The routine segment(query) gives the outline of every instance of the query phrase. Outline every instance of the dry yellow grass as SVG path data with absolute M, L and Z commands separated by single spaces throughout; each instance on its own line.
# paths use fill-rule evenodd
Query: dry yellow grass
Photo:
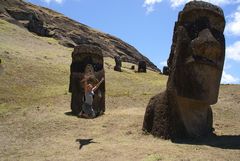
M 102 161 L 131 161 L 188 160 L 216 160 L 220 161 L 229 160 L 239 160 L 240 156 L 240 128 L 239 130 L 240 119 L 238 116 L 240 109 L 239 103 L 240 95 L 240 87 L 236 85 L 222 86 L 220 92 L 219 103 L 214 106 L 214 126 L 219 137 L 201 142 L 191 142 L 187 144 L 173 143 L 171 141 L 155 138 L 150 135 L 144 135 L 141 130 L 144 112 L 150 97 L 164 90 L 167 78 L 154 72 L 150 71 L 146 73 L 136 73 L 129 69 L 132 64 L 127 63 L 123 63 L 123 73 L 113 71 L 114 60 L 110 58 L 105 58 L 106 86 L 106 114 L 93 120 L 80 119 L 73 116 L 66 115 L 70 110 L 70 94 L 67 93 L 69 78 L 69 67 L 71 60 L 71 49 L 60 46 L 52 39 L 36 36 L 23 29 L 4 21 L 0 20 L 0 56 L 4 70 L 0 77 L 0 160 L 50 160 L 63 161 L 67 160 L 71 161 L 75 160 Z M 79 139 L 93 139 L 94 143 L 86 144 L 79 150 Z

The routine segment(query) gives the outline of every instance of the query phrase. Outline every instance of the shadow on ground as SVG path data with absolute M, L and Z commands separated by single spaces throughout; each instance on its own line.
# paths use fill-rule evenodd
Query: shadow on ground
M 83 147 L 83 146 L 88 145 L 92 143 L 99 143 L 92 140 L 94 139 L 76 139 L 76 142 L 79 142 L 80 146 L 79 147 L 80 151 Z
M 76 118 L 76 115 L 71 111 L 63 113 L 68 116 L 75 116 Z
M 191 139 L 185 140 L 181 139 L 173 140 L 174 143 L 183 144 L 200 145 L 206 145 L 219 148 L 226 149 L 234 149 L 239 150 L 240 148 L 240 135 L 223 135 L 219 136 L 215 135 L 216 136 L 212 136 L 201 139 L 195 140 L 189 140 Z

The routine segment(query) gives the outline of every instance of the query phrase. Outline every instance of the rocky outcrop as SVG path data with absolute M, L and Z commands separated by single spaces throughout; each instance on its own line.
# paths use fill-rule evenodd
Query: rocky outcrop
M 183 10 L 179 14 L 178 20 L 175 24 L 172 48 L 168 62 L 169 72 L 169 77 L 166 91 L 153 97 L 150 101 L 146 109 L 143 126 L 143 130 L 144 130 L 152 134 L 166 139 L 170 138 L 173 139 L 179 137 L 201 137 L 212 133 L 213 129 L 212 127 L 213 121 L 211 105 L 216 103 L 218 99 L 219 88 L 223 67 L 225 55 L 225 41 L 223 33 L 225 25 L 224 15 L 221 8 L 206 2 L 200 1 L 193 1 L 186 4 Z
M 37 6 L 20 0 L 0 0 L 0 18 L 4 19 L 8 21 L 27 28 L 30 32 L 34 32 L 40 36 L 52 37 L 58 40 L 60 44 L 69 47 L 73 47 L 77 45 L 86 44 L 90 45 L 97 46 L 103 51 L 103 56 L 107 57 L 106 56 L 114 58 L 114 56 L 118 56 L 122 57 L 122 61 L 130 62 L 137 64 L 139 60 L 145 60 L 148 67 L 154 70 L 159 71 L 159 69 L 147 58 L 140 53 L 132 46 L 126 43 L 118 38 L 108 34 L 100 32 L 80 23 L 68 18 L 61 14 L 46 8 Z

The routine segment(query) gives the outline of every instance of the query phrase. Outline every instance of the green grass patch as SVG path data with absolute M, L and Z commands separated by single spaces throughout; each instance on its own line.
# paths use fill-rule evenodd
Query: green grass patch
M 163 159 L 164 158 L 157 154 L 152 154 L 150 155 L 143 160 L 144 161 L 162 161 Z
M 57 40 L 51 38 L 41 37 L 31 33 L 26 30 L 0 19 L 0 29 L 8 32 L 0 32 L 1 39 L 0 40 L 0 53 L 4 70 L 0 78 L 0 113 L 8 111 L 8 109 L 23 108 L 38 102 L 51 100 L 53 98 L 68 94 L 69 76 L 69 71 L 71 60 L 71 53 L 73 49 L 64 47 L 58 44 Z M 165 86 L 167 77 L 163 76 L 158 73 L 148 70 L 147 73 L 137 73 L 129 68 L 134 64 L 123 62 L 122 67 L 123 72 L 117 72 L 113 70 L 115 63 L 113 58 L 104 58 L 105 64 L 106 97 L 110 97 L 118 99 L 119 97 L 125 98 L 127 97 L 134 100 L 148 99 L 150 96 L 160 92 Z

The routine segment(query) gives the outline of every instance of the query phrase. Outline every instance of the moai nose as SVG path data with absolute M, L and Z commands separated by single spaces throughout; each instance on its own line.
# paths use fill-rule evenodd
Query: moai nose
M 194 55 L 195 55 L 199 56 L 204 57 L 215 62 L 216 62 L 221 53 L 221 45 L 214 37 L 209 29 L 205 29 L 200 32 L 199 33 L 198 37 L 193 40 L 192 39 L 191 45 Z

